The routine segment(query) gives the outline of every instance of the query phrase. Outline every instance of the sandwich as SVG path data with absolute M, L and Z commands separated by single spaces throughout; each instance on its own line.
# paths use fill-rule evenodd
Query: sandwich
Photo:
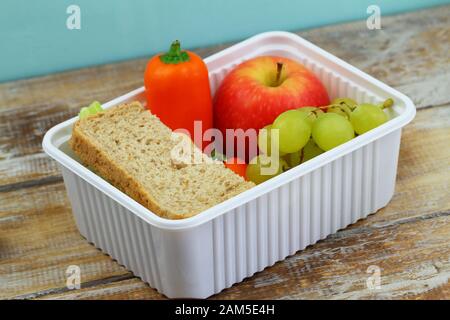
M 138 102 L 126 103 L 84 118 L 75 122 L 69 145 L 82 162 L 110 183 L 142 205 L 161 217 L 171 219 L 181 219 L 191 217 L 242 192 L 246 191 L 254 185 L 224 166 L 221 161 L 213 160 L 196 147 L 186 135 L 174 132 L 166 126 L 154 115 Z

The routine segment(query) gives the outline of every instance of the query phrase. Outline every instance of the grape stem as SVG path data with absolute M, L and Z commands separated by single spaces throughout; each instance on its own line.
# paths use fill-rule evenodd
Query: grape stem
M 350 105 L 343 101 L 342 101 L 338 104 L 342 106 L 347 106 L 345 107 L 349 108 L 350 111 L 353 111 L 354 110 L 356 106 Z
M 316 110 L 311 110 L 311 112 L 310 110 L 308 114 L 307 112 L 307 117 L 312 116 L 310 115 L 314 115 L 315 119 L 316 117 L 317 119 L 318 115 Z M 318 108 L 320 108 L 319 106 Z
M 345 104 L 341 105 L 340 104 L 340 108 L 347 114 L 348 118 L 350 118 L 352 112 L 349 107 Z
M 346 113 L 348 119 L 350 118 L 352 111 L 346 104 L 334 104 L 329 106 L 330 107 L 334 107 L 338 108 L 344 112 L 345 112 L 345 115 Z

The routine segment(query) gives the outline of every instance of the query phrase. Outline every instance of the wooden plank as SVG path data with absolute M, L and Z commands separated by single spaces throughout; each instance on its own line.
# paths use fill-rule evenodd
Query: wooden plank
M 66 288 L 66 268 L 71 265 L 80 265 L 82 274 L 82 280 L 87 283 L 117 276 L 132 275 L 108 256 L 96 249 L 80 236 L 77 230 L 72 217 L 70 207 L 63 183 L 58 183 L 0 193 L 0 298 L 21 297 L 32 297 Z
M 37 299 L 44 300 L 121 300 L 125 299 L 129 300 L 133 299 L 146 300 L 161 300 L 165 298 L 139 279 L 136 278 L 116 282 L 112 282 L 87 288 L 83 287 L 78 290 L 72 290 L 43 296 Z
M 138 59 L 130 61 L 61 73 L 48 76 L 0 84 L 0 185 L 9 185 L 4 189 L 9 190 L 41 180 L 45 182 L 47 175 L 53 177 L 61 175 L 54 163 L 42 154 L 41 141 L 46 131 L 53 126 L 75 115 L 80 107 L 94 100 L 105 102 L 142 85 L 142 77 L 147 59 Z M 369 31 L 365 26 L 365 21 L 299 32 L 297 33 L 343 59 L 408 94 L 420 107 L 450 103 L 450 65 L 449 61 L 450 25 L 450 5 L 391 17 L 383 17 L 383 30 Z M 208 48 L 195 50 L 202 56 L 208 56 L 230 45 L 225 44 Z
M 450 105 L 420 110 L 415 120 L 404 130 L 401 149 L 396 194 L 388 206 L 377 213 L 287 259 L 214 297 L 219 298 L 404 298 L 443 296 L 449 298 L 447 286 L 450 275 L 450 223 L 449 170 L 450 151 L 447 147 L 450 136 L 448 120 L 450 113 Z M 79 235 L 73 221 L 63 185 L 59 183 L 0 193 L 0 278 L 7 282 L 1 285 L 0 297 L 101 299 L 106 298 L 164 298 L 159 294 L 135 278 L 125 269 L 90 245 Z M 366 269 L 371 264 L 379 265 L 382 270 L 382 290 L 374 293 L 365 287 Z M 82 290 L 70 291 L 65 286 L 65 269 L 72 264 L 79 265 L 82 271 Z
M 50 159 L 47 155 L 41 152 L 35 154 L 8 159 L 0 161 L 0 192 L 15 190 L 24 187 L 42 184 L 62 180 L 61 174 L 56 162 Z

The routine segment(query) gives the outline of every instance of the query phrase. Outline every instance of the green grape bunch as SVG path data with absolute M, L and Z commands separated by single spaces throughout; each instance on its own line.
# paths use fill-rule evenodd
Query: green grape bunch
M 280 114 L 272 124 L 266 126 L 259 131 L 258 138 L 259 155 L 252 159 L 247 168 L 247 178 L 257 184 L 264 182 L 325 152 L 351 140 L 357 135 L 363 134 L 381 125 L 390 119 L 383 109 L 392 107 L 395 101 L 388 99 L 381 104 L 359 103 L 350 98 L 337 98 L 332 101 L 330 105 L 322 107 L 307 106 L 286 111 Z M 266 171 L 270 167 L 272 171 Z

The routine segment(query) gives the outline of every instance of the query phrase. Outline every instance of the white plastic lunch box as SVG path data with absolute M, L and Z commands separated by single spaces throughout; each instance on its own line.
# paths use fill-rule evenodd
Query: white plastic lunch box
M 390 121 L 348 142 L 193 217 L 182 220 L 170 220 L 159 217 L 79 163 L 67 145 L 76 117 L 55 126 L 46 133 L 43 142 L 44 151 L 60 164 L 77 226 L 83 236 L 158 291 L 171 298 L 205 298 L 224 289 L 347 226 L 385 206 L 390 200 L 394 192 L 401 133 L 401 128 L 415 117 L 415 105 L 404 95 L 294 34 L 283 32 L 268 32 L 253 37 L 205 59 L 210 73 L 211 88 L 214 92 L 227 73 L 244 60 L 261 55 L 273 55 L 291 58 L 304 64 L 317 75 L 326 87 L 331 97 L 349 97 L 366 102 L 380 102 L 392 96 L 396 103 L 389 111 Z M 129 101 L 138 100 L 145 104 L 143 87 L 104 104 L 107 108 Z

